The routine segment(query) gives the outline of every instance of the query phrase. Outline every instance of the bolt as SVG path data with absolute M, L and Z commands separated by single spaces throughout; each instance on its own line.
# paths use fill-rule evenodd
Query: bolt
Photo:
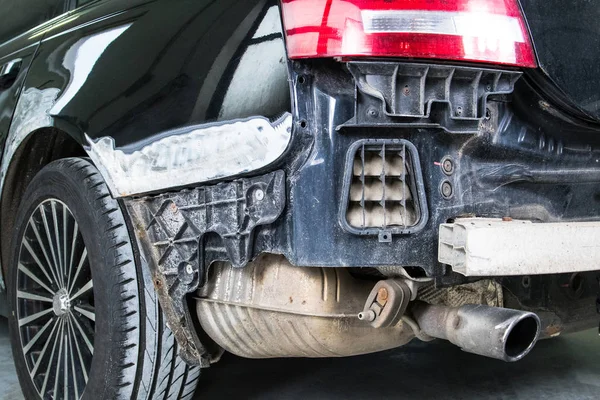
M 453 161 L 449 158 L 445 158 L 442 162 L 442 168 L 443 172 L 447 175 L 451 175 L 454 171 L 454 166 Z
M 192 265 L 191 264 L 187 264 L 186 267 L 186 273 L 191 275 L 192 274 L 194 273 L 194 270 Z
M 385 301 L 387 301 L 388 297 L 388 292 L 386 288 L 383 287 L 378 290 L 378 300 Z
M 453 194 L 453 189 L 451 183 L 447 181 L 445 181 L 442 183 L 441 190 L 442 196 L 447 199 L 451 198 Z
M 370 107 L 367 111 L 367 115 L 372 118 L 376 118 L 380 115 L 379 114 L 378 110 L 373 107 Z
M 264 199 L 265 195 L 264 191 L 262 189 L 258 189 L 254 192 L 254 196 L 257 201 L 262 201 Z

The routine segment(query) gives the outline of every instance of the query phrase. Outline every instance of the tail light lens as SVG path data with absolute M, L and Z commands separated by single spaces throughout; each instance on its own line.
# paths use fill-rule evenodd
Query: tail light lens
M 429 58 L 493 63 L 526 67 L 536 67 L 536 61 L 526 25 L 517 0 L 282 0 L 282 11 L 287 40 L 289 58 L 344 57 L 360 56 Z

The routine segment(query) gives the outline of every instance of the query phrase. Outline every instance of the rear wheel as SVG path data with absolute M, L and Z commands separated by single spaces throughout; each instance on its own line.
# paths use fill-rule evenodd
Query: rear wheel
M 14 358 L 24 395 L 29 399 L 120 399 L 167 399 L 192 398 L 200 368 L 187 366 L 177 355 L 178 349 L 173 335 L 164 322 L 149 274 L 137 262 L 123 213 L 117 201 L 112 198 L 101 176 L 91 163 L 83 159 L 64 159 L 49 164 L 31 181 L 18 212 L 9 275 L 10 324 Z

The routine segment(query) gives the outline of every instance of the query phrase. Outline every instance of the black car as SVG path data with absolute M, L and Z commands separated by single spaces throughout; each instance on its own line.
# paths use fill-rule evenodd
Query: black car
M 446 339 L 470 352 L 507 361 L 519 361 L 540 339 L 598 326 L 600 255 L 600 5 L 590 1 L 526 0 L 0 0 L 0 143 L 2 147 L 0 204 L 2 288 L 19 379 L 27 399 L 187 399 L 193 396 L 201 369 L 218 361 L 224 350 L 248 358 L 349 356 L 398 347 L 413 339 Z

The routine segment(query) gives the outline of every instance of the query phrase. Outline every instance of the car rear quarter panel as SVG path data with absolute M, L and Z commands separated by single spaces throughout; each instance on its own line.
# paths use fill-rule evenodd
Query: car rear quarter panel
M 16 106 L 2 160 L 2 190 L 6 173 L 28 137 L 47 128 L 63 131 L 85 147 L 88 140 L 110 137 L 117 147 L 133 152 L 140 146 L 179 128 L 214 122 L 241 119 L 253 116 L 277 117 L 291 109 L 288 70 L 278 5 L 275 0 L 155 0 L 106 0 L 94 2 L 66 14 L 37 30 L 34 40 L 37 48 Z

